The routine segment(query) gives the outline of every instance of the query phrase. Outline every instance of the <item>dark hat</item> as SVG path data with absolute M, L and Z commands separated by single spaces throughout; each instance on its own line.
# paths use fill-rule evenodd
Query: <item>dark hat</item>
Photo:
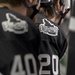
M 49 7 L 53 4 L 52 0 L 40 0 L 41 7 Z

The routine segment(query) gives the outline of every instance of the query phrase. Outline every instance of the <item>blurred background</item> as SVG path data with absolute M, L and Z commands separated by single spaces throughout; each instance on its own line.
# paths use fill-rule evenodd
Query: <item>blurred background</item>
M 65 33 L 65 34 L 67 37 L 67 41 L 70 42 L 68 41 L 69 37 L 69 28 L 68 30 L 69 25 L 70 15 L 71 12 L 69 12 L 66 16 L 63 22 L 60 26 Z M 67 49 L 64 55 L 60 61 L 60 65 L 62 66 L 60 66 L 61 72 L 62 75 L 66 75 L 67 62 L 68 58 L 68 46 Z
M 61 74 L 64 75 L 66 75 L 67 64 L 68 56 L 68 46 L 67 49 L 63 57 L 61 58 L 60 63 Z M 70 17 L 69 18 L 70 14 L 71 13 L 69 13 L 62 24 L 60 25 L 61 27 L 64 31 L 67 37 L 67 42 L 68 40 L 69 36 L 68 38 L 69 34 L 69 29 L 68 31 Z
M 70 47 L 68 43 L 68 46 L 66 51 L 63 57 L 62 57 L 62 59 L 61 59 L 60 64 L 61 66 L 60 66 L 60 69 L 61 69 L 61 75 L 66 75 L 67 70 L 68 70 L 69 73 L 68 74 L 70 73 L 70 75 L 75 75 L 75 68 L 74 67 L 75 67 L 74 63 L 75 63 L 75 60 L 72 59 L 72 53 L 74 52 L 74 49 L 73 52 L 71 51 L 72 52 L 71 54 L 71 56 L 69 56 L 70 57 L 70 59 L 68 58 L 68 52 L 70 52 L 69 50 Z M 63 30 L 65 33 L 67 37 L 67 41 L 69 42 L 69 23 L 70 23 L 70 18 L 71 18 L 71 16 L 73 16 L 74 13 L 75 13 L 75 11 L 74 9 L 73 6 L 75 7 L 74 5 L 75 5 L 75 0 L 70 0 L 70 6 L 71 6 L 71 9 L 70 12 L 66 16 L 63 22 L 60 26 Z M 67 64 L 69 59 L 69 65 Z M 67 66 L 69 66 L 69 69 L 67 69 Z M 69 0 L 66 0 L 69 1 Z M 72 62 L 73 62 L 73 65 Z M 72 13 L 73 13 L 73 14 Z M 74 16 L 75 16 L 75 15 Z M 74 17 L 73 18 L 74 18 Z M 70 72 L 69 72 L 70 71 Z
M 68 13 L 68 15 L 67 13 L 64 19 L 63 23 L 60 24 L 60 26 L 65 33 L 65 34 L 67 37 L 67 41 L 69 42 L 68 38 L 69 40 L 69 23 L 71 15 L 71 9 Z M 64 55 L 60 61 L 60 63 L 61 75 L 66 75 L 67 66 L 68 56 L 68 46 L 67 49 Z M 70 1 L 65 3 L 68 3 L 69 3 L 71 8 L 72 6 L 72 4 L 73 0 L 64 0 L 66 1 Z M 68 4 L 66 4 L 66 5 L 67 5 Z

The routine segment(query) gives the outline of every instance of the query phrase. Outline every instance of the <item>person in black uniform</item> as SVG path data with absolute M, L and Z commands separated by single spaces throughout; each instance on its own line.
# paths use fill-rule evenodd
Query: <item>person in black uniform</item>
M 26 13 L 28 8 L 25 5 L 25 0 L 0 0 L 0 74 L 3 75 L 39 75 L 38 73 L 40 65 L 39 63 L 38 56 L 38 52 L 40 41 L 40 33 L 38 28 L 34 24 L 32 20 L 27 17 L 24 16 L 28 15 Z
M 48 0 L 44 1 L 46 0 L 41 0 L 41 4 L 39 12 L 33 19 L 34 23 L 38 26 L 41 34 L 41 41 L 39 53 L 40 55 L 38 57 L 41 63 L 41 65 L 39 73 L 41 75 L 61 75 L 60 70 L 60 60 L 64 54 L 66 50 L 67 46 L 67 41 L 64 33 L 58 26 L 55 22 L 57 17 L 56 13 L 59 13 L 61 7 L 60 5 L 60 1 L 58 0 Z

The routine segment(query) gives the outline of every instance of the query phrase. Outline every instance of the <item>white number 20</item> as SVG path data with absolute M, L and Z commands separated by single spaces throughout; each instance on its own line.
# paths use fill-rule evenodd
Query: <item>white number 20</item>
M 39 75 L 43 75 L 41 74 L 45 75 L 49 74 L 50 75 L 50 70 L 43 70 L 43 67 L 49 66 L 51 63 L 52 62 L 52 71 L 54 75 L 58 75 L 58 56 L 57 55 L 53 55 L 52 57 L 52 61 L 51 62 L 51 58 L 50 55 L 46 54 L 40 54 L 38 57 L 40 61 L 41 65 L 39 73 Z M 46 61 L 41 61 L 42 59 L 46 59 Z

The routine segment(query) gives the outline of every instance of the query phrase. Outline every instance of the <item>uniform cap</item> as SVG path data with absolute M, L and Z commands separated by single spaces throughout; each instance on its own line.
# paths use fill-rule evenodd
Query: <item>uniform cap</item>
M 40 3 L 48 3 L 52 0 L 40 0 Z

